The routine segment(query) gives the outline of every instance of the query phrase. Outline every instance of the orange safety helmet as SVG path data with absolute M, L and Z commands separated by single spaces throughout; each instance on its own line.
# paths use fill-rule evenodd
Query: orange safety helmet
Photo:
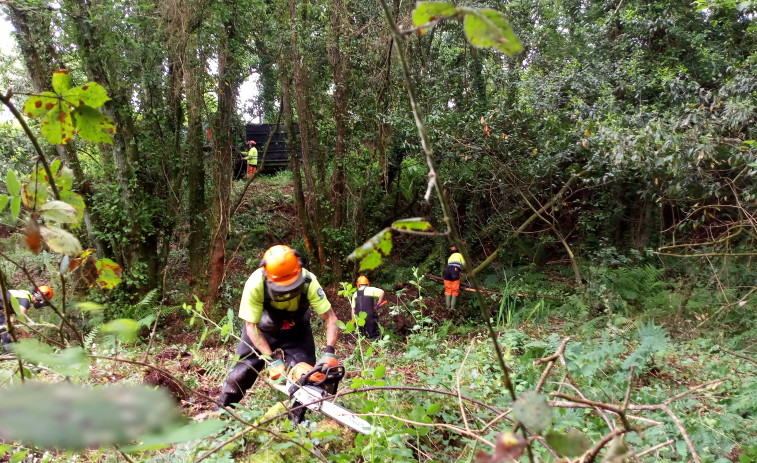
M 48 300 L 52 300 L 54 294 L 53 290 L 50 286 L 42 285 L 44 286 L 39 286 L 37 289 L 40 293 L 45 295 Z
M 253 140 L 250 140 L 248 144 L 251 148 L 253 146 L 251 145 L 255 145 L 257 143 Z
M 449 249 L 449 250 L 450 253 L 454 253 L 458 251 L 458 250 L 455 246 L 451 246 Z
M 367 286 L 369 285 L 369 281 L 366 276 L 362 275 L 358 277 L 357 281 L 357 285 L 359 286 L 363 286 L 363 285 Z
M 300 294 L 303 286 L 304 278 L 302 274 L 302 267 L 299 254 L 287 245 L 277 245 L 270 248 L 265 252 L 260 264 L 263 269 L 267 282 L 266 286 L 270 297 L 275 301 L 280 302 L 286 301 L 292 299 Z

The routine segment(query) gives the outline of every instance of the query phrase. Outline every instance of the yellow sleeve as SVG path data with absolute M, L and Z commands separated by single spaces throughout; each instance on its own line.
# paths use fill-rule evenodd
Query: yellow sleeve
M 311 278 L 311 282 L 309 286 L 307 297 L 314 311 L 319 315 L 323 314 L 331 309 L 331 305 L 326 296 L 324 291 L 313 274 L 309 272 Z
M 259 323 L 262 316 L 264 297 L 264 290 L 262 269 L 257 269 L 248 279 L 245 285 L 242 296 L 238 315 L 240 319 L 244 320 L 251 323 Z

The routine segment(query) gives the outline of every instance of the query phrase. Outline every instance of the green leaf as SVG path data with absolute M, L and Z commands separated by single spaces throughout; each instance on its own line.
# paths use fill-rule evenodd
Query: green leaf
M 20 196 L 16 196 L 11 199 L 11 214 L 13 218 L 18 218 L 19 214 L 20 214 L 21 204 L 21 198 Z
M 216 419 L 210 419 L 200 422 L 193 422 L 186 425 L 167 430 L 159 434 L 153 434 L 143 437 L 141 445 L 136 446 L 124 447 L 119 450 L 127 452 L 133 452 L 149 450 L 155 450 L 167 447 L 172 444 L 202 440 L 220 432 L 229 424 L 224 421 Z
M 494 47 L 510 55 L 517 53 L 522 50 L 522 45 L 511 29 L 506 17 L 503 13 L 492 9 L 479 9 L 476 13 L 470 12 L 465 15 L 464 22 L 464 27 L 465 33 L 468 39 L 473 45 L 481 47 Z
M 77 238 L 69 232 L 54 226 L 41 226 L 40 231 L 42 238 L 47 245 L 55 252 L 72 256 L 80 254 L 82 250 L 81 244 Z
M 90 106 L 84 105 L 76 108 L 73 112 L 73 116 L 74 126 L 83 139 L 92 142 L 113 144 L 112 136 L 115 132 L 115 124 L 111 119 Z
M 29 119 L 41 117 L 47 114 L 59 101 L 58 95 L 52 92 L 43 92 L 39 94 L 29 97 L 24 104 L 23 111 Z
M 77 308 L 81 311 L 86 311 L 101 310 L 105 308 L 103 305 L 92 302 L 85 302 L 87 301 L 83 302 L 76 303 Z
M 454 15 L 456 12 L 455 4 L 447 2 L 422 2 L 417 4 L 416 8 L 414 9 L 412 18 L 415 26 L 421 26 L 429 22 L 433 21 Z
M 73 183 L 73 170 L 67 167 L 62 168 L 55 174 L 55 182 L 60 191 L 71 190 Z
M 69 190 L 60 190 L 61 201 L 62 200 L 74 207 L 77 213 L 77 223 L 82 221 L 85 205 L 83 199 L 79 194 Z
M 70 88 L 71 82 L 71 76 L 67 69 L 59 69 L 53 73 L 52 80 L 52 85 L 55 92 L 59 94 L 63 94 L 67 92 Z
M 116 335 L 121 341 L 129 343 L 133 342 L 137 336 L 139 327 L 137 320 L 127 319 L 116 319 L 102 326 L 101 331 L 104 333 Z
M 14 196 L 19 196 L 21 191 L 21 183 L 16 173 L 12 170 L 8 170 L 6 178 L 7 180 L 7 187 L 9 195 Z
M 383 365 L 380 365 L 375 369 L 373 374 L 374 378 L 374 379 L 379 380 L 384 378 L 386 371 L 386 365 L 382 364 Z
M 5 195 L 0 195 L 0 212 L 1 214 L 9 202 L 10 198 L 9 196 Z
M 360 265 L 359 271 L 370 270 L 374 269 L 380 265 L 382 260 L 381 254 L 377 251 L 372 251 L 365 257 L 361 260 Z
M 0 404 L 0 420 L 3 424 L 0 433 L 2 439 L 45 448 L 54 448 L 75 450 L 127 443 L 148 432 L 156 432 L 176 422 L 179 414 L 170 396 L 162 390 L 139 387 L 115 386 L 90 389 L 63 382 L 52 384 L 28 384 L 3 389 L 3 400 Z
M 10 444 L 4 444 L 0 445 L 0 457 L 3 457 L 11 447 Z
M 74 207 L 65 202 L 56 200 L 47 202 L 40 207 L 41 213 L 41 217 L 46 220 L 51 220 L 60 223 L 73 223 L 77 222 L 77 212 Z
M 42 364 L 48 367 L 52 370 L 64 376 L 77 377 L 89 377 L 89 366 L 86 354 L 82 348 L 71 348 L 63 350 L 59 354 L 55 354 L 53 347 L 34 339 L 30 338 L 28 339 L 20 339 L 19 342 L 12 344 L 10 347 L 19 357 L 28 362 L 34 364 Z
M 22 195 L 21 195 L 23 203 L 26 207 L 33 210 L 37 208 L 47 200 L 47 183 L 30 182 L 23 185 L 22 190 Z
M 438 403 L 433 403 L 427 408 L 426 413 L 427 415 L 431 416 L 435 415 L 440 412 L 441 407 Z
M 513 416 L 524 425 L 538 434 L 540 434 L 551 425 L 553 410 L 549 404 L 545 396 L 534 391 L 528 391 L 515 401 L 512 406 Z
M 105 89 L 101 85 L 94 82 L 90 82 L 82 86 L 71 88 L 64 96 L 65 99 L 75 106 L 81 106 L 85 105 L 94 108 L 98 108 L 106 102 L 110 100 Z
M 28 450 L 24 450 L 22 451 L 17 452 L 9 459 L 9 463 L 18 463 L 22 461 L 25 458 L 29 451 Z
M 52 108 L 42 120 L 41 133 L 51 144 L 60 145 L 65 144 L 73 138 L 74 131 L 74 127 L 71 115 L 71 106 L 67 103 L 63 102 Z
M 610 443 L 606 453 L 602 460 L 602 463 L 624 463 L 628 457 L 632 456 L 633 452 L 629 450 L 624 441 L 624 436 L 616 436 Z M 685 450 L 685 442 L 681 441 L 682 442 Z
M 384 236 L 389 233 L 389 240 L 391 243 L 391 235 L 390 228 L 385 228 L 373 236 L 362 245 L 354 250 L 347 256 L 347 260 L 353 260 L 360 259 L 366 256 L 376 249 L 380 244 L 383 240 L 388 239 Z
M 402 231 L 402 230 L 421 231 L 427 231 L 433 228 L 431 224 L 426 220 L 422 218 L 410 218 L 396 221 L 392 223 L 392 228 Z
M 587 451 L 592 448 L 592 443 L 582 432 L 574 428 L 564 432 L 552 430 L 546 434 L 546 441 L 553 450 L 561 456 L 572 458 L 577 457 L 583 454 Z
M 112 289 L 122 282 L 121 276 L 122 274 L 122 269 L 117 263 L 107 258 L 99 259 L 95 264 L 98 272 L 98 277 L 97 282 L 99 286 L 109 289 Z

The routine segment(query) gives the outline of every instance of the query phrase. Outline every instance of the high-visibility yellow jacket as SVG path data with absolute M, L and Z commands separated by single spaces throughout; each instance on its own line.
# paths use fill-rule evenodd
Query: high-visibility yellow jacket
M 465 264 L 464 258 L 461 254 L 456 252 L 451 255 L 448 259 L 448 265 L 455 263 L 460 264 L 461 266 Z
M 253 166 L 257 166 L 258 162 L 258 153 L 257 148 L 253 146 L 249 151 L 246 157 L 246 159 L 249 165 Z

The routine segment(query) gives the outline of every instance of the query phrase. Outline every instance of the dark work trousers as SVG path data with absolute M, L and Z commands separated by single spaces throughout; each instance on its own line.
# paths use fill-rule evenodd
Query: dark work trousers
M 376 309 L 372 307 L 365 309 L 356 309 L 356 316 L 361 312 L 365 312 L 366 314 L 365 322 L 364 326 L 358 328 L 361 335 L 370 339 L 378 339 L 380 336 L 380 332 L 378 324 L 378 315 Z
M 6 346 L 12 343 L 12 340 L 6 326 L 6 319 L 4 311 L 2 308 L 2 303 L 0 303 L 0 336 L 2 339 L 2 350 L 4 353 L 8 352 Z
M 235 353 L 240 359 L 231 370 L 224 383 L 221 395 L 218 400 L 225 406 L 235 404 L 241 401 L 246 391 L 253 386 L 258 376 L 265 368 L 265 361 L 260 358 L 258 353 L 243 327 L 242 334 L 242 340 L 238 345 Z M 285 362 L 291 366 L 301 362 L 305 362 L 311 365 L 315 365 L 316 361 L 314 340 L 310 323 L 299 324 L 296 329 L 281 330 L 274 334 L 260 330 L 273 352 L 280 348 L 284 353 Z

